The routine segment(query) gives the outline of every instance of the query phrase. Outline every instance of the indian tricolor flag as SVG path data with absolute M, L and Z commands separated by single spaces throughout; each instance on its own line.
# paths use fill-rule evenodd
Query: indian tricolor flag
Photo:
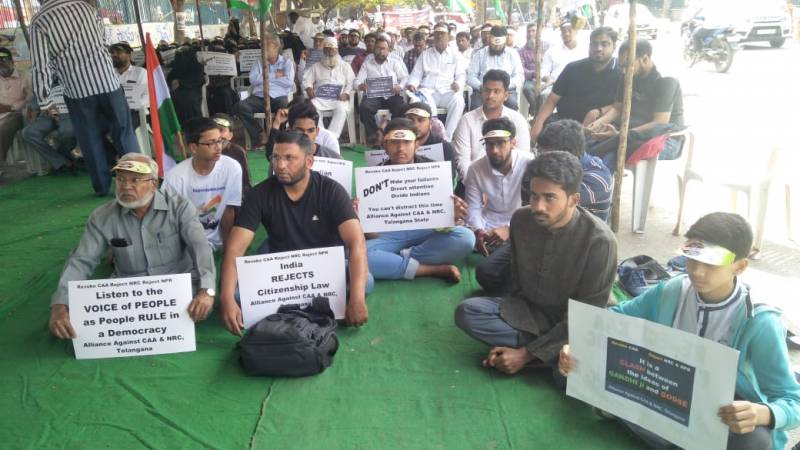
M 146 62 L 150 108 L 151 126 L 154 138 L 156 160 L 159 166 L 159 176 L 163 178 L 165 172 L 175 165 L 173 144 L 175 135 L 181 131 L 179 122 L 170 95 L 168 86 L 162 69 L 151 41 L 150 34 L 146 34 Z

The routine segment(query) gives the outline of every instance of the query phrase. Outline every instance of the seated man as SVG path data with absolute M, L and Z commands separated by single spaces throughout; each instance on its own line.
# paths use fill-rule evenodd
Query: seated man
M 271 114 L 275 114 L 278 109 L 282 109 L 288 107 L 288 95 L 294 88 L 295 69 L 294 63 L 280 54 L 281 42 L 279 36 L 271 35 L 266 39 L 267 45 L 266 52 L 269 65 L 269 89 Z M 262 129 L 259 119 L 254 118 L 254 113 L 264 113 L 264 97 L 262 63 L 260 57 L 253 65 L 249 74 L 249 79 L 252 92 L 250 96 L 234 105 L 234 113 L 243 123 L 253 142 L 262 145 L 265 143 L 259 140 Z
M 716 414 L 729 429 L 727 449 L 785 449 L 788 441 L 787 431 L 800 425 L 800 386 L 795 379 L 785 341 L 786 333 L 778 309 L 752 299 L 751 288 L 738 278 L 746 270 L 753 240 L 753 233 L 745 219 L 735 214 L 716 212 L 702 217 L 686 233 L 687 241 L 681 250 L 686 259 L 687 273 L 664 282 L 628 302 L 610 309 L 615 312 L 644 319 L 706 338 L 738 350 L 739 354 L 735 396 L 732 402 L 719 408 Z M 646 429 L 626 421 L 620 421 L 644 441 L 649 448 L 670 449 L 677 447 Z M 564 345 L 559 356 L 559 371 L 566 377 L 580 361 L 571 356 L 568 345 Z
M 244 255 L 260 224 L 267 230 L 266 252 L 281 252 L 343 245 L 348 258 L 349 290 L 346 312 L 346 322 L 354 327 L 367 323 L 368 313 L 365 298 L 368 286 L 367 258 L 363 232 L 347 192 L 335 181 L 311 170 L 314 162 L 311 141 L 305 134 L 298 131 L 275 131 L 275 144 L 271 159 L 275 175 L 256 185 L 247 195 L 226 246 L 221 269 L 221 315 L 225 328 L 235 335 L 240 335 L 243 324 L 241 309 L 235 298 L 237 279 L 236 258 Z
M 307 70 L 303 76 L 302 84 L 305 90 L 307 97 L 318 111 L 334 111 L 328 128 L 338 140 L 350 111 L 350 97 L 353 93 L 353 86 L 354 74 L 350 65 L 342 61 L 336 50 L 338 45 L 335 38 L 328 37 L 324 39 L 323 48 L 324 55 L 322 59 Z M 339 86 L 339 98 L 322 98 L 317 96 L 317 89 L 325 85 Z M 324 128 L 323 124 L 320 120 L 319 127 Z
M 540 154 L 550 151 L 560 150 L 569 152 L 579 158 L 583 171 L 580 189 L 580 206 L 604 221 L 606 221 L 611 206 L 612 176 L 600 159 L 585 153 L 585 138 L 583 126 L 575 121 L 567 119 L 549 123 L 536 141 Z M 476 279 L 483 289 L 492 293 L 508 293 L 511 287 L 511 247 L 505 243 L 476 266 Z M 521 205 L 528 205 L 530 197 L 530 180 L 527 171 L 521 182 Z
M 582 170 L 578 158 L 566 152 L 555 151 L 542 154 L 527 166 L 531 177 L 531 206 L 516 210 L 511 220 L 512 282 L 511 293 L 505 297 L 475 297 L 464 300 L 455 311 L 455 323 L 470 336 L 492 347 L 482 365 L 492 367 L 508 374 L 515 374 L 527 364 L 556 365 L 560 348 L 567 340 L 567 305 L 570 298 L 600 307 L 606 306 L 616 274 L 616 239 L 605 223 L 578 206 Z
M 483 100 L 481 95 L 482 81 L 487 73 L 491 70 L 501 70 L 509 75 L 510 83 L 507 87 L 509 94 L 504 100 L 506 106 L 514 110 L 518 110 L 518 94 L 522 89 L 524 81 L 524 73 L 518 50 L 506 46 L 507 36 L 506 28 L 501 26 L 493 26 L 491 30 L 491 41 L 490 45 L 474 52 L 467 73 L 467 82 L 473 89 L 471 104 L 472 109 L 481 106 Z
M 437 107 L 441 106 L 447 109 L 446 125 L 447 139 L 451 139 L 464 112 L 464 97 L 462 91 L 465 82 L 467 62 L 460 56 L 459 52 L 448 45 L 448 34 L 445 26 L 444 31 L 436 28 L 434 34 L 434 46 L 422 52 L 411 71 L 408 81 L 407 89 L 429 105 L 432 111 L 437 111 Z
M 209 243 L 214 250 L 221 248 L 227 239 L 234 222 L 236 208 L 241 205 L 242 195 L 242 169 L 236 161 L 222 154 L 222 149 L 227 143 L 221 136 L 220 126 L 212 119 L 200 117 L 188 121 L 184 127 L 186 142 L 192 156 L 178 164 L 166 173 L 162 190 L 170 190 L 189 200 L 196 208 L 200 222 L 204 229 Z
M 349 64 L 352 62 L 355 57 L 366 52 L 366 45 L 360 42 L 361 40 L 361 33 L 356 29 L 352 29 L 347 33 L 342 33 L 343 36 L 347 36 L 346 45 L 339 46 L 339 53 L 343 60 Z
M 124 91 L 127 103 L 131 110 L 131 118 L 134 130 L 139 127 L 140 122 L 139 111 L 140 108 L 145 108 L 149 105 L 147 74 L 145 68 L 133 66 L 131 59 L 132 47 L 126 42 L 120 42 L 110 46 L 109 51 L 111 55 L 112 63 L 117 73 L 118 78 Z
M 432 112 L 430 106 L 421 102 L 407 104 L 404 115 L 407 119 L 411 120 L 416 127 L 417 147 L 441 144 L 444 160 L 451 161 L 453 177 L 457 174 L 455 166 L 455 154 L 452 145 L 447 141 L 443 139 L 441 135 L 438 135 L 433 132 L 434 121 Z
M 641 144 L 650 139 L 684 127 L 682 93 L 679 81 L 672 77 L 662 77 L 656 68 L 652 58 L 652 47 L 648 40 L 639 39 L 636 46 L 630 116 L 630 129 L 627 148 L 629 157 Z M 622 101 L 623 81 L 620 80 L 615 101 L 602 116 L 587 126 L 592 132 L 592 139 L 587 148 L 588 153 L 602 157 L 604 164 L 612 170 L 616 170 L 617 150 L 619 143 L 619 133 L 613 124 L 618 123 L 622 110 Z M 619 61 L 622 68 L 626 67 L 629 44 L 625 41 L 619 48 Z
M 409 73 L 412 72 L 418 59 L 427 48 L 426 40 L 426 36 L 418 32 L 413 35 L 413 47 L 404 53 L 403 61 Z
M 293 103 L 288 110 L 279 110 L 274 119 L 272 126 L 273 130 L 270 135 L 266 145 L 266 153 L 268 158 L 272 156 L 275 141 L 276 131 L 282 130 L 284 126 L 288 123 L 289 129 L 305 133 L 312 142 L 312 155 L 322 157 L 342 159 L 341 155 L 337 152 L 319 143 L 318 135 L 321 130 L 318 126 L 319 120 L 319 114 L 311 101 L 305 100 L 301 100 Z
M 548 97 L 540 107 L 531 130 L 531 136 L 535 141 L 543 129 L 546 123 L 558 106 L 558 110 L 555 119 L 572 119 L 587 125 L 607 112 L 614 100 L 614 95 L 622 78 L 622 73 L 614 56 L 614 51 L 618 34 L 609 27 L 601 27 L 592 31 L 590 38 L 590 57 L 567 64 L 556 80 Z
M 378 35 L 374 33 L 370 33 L 364 36 L 364 40 L 366 51 L 355 56 L 352 60 L 350 64 L 354 74 L 357 74 L 366 59 L 373 54 L 377 36 Z
M 509 240 L 509 225 L 512 215 L 521 205 L 520 198 L 517 194 L 520 190 L 523 177 L 531 157 L 530 153 L 521 153 L 515 147 L 516 126 L 507 118 L 487 119 L 482 128 L 486 151 L 486 155 L 477 160 L 470 166 L 465 183 L 468 208 L 467 225 L 474 231 L 477 249 L 485 256 Z
M 516 129 L 516 148 L 523 153 L 530 153 L 531 144 L 528 124 L 525 118 L 518 112 L 503 105 L 503 103 L 509 94 L 510 77 L 504 70 L 490 70 L 485 75 L 480 90 L 480 94 L 483 100 L 481 107 L 464 114 L 454 134 L 452 143 L 456 153 L 458 174 L 461 179 L 465 180 L 469 166 L 472 162 L 485 155 L 482 127 L 487 120 L 502 117 L 510 118 Z
M 459 282 L 462 275 L 454 263 L 470 254 L 475 243 L 473 234 L 467 227 L 458 226 L 451 228 L 385 232 L 367 241 L 369 268 L 376 279 L 403 279 L 412 280 L 417 277 L 437 277 Z M 397 165 L 432 162 L 431 160 L 417 154 L 416 128 L 410 120 L 403 118 L 391 120 L 385 129 L 384 148 L 389 158 L 385 165 Z M 454 195 L 456 222 L 466 214 L 466 202 Z
M 24 143 L 37 152 L 52 167 L 52 173 L 58 173 L 66 170 L 73 173 L 77 173 L 76 158 L 71 154 L 77 143 L 69 114 L 59 114 L 57 108 L 53 107 L 36 113 L 36 118 L 22 129 L 20 137 Z M 55 131 L 57 131 L 57 139 L 52 144 L 48 138 Z M 34 102 L 33 109 L 37 109 Z
M 368 98 L 367 94 L 360 98 L 359 113 L 360 119 L 365 128 L 366 137 L 376 135 L 378 128 L 375 115 L 379 109 L 389 109 L 393 117 L 400 117 L 405 104 L 402 94 L 408 78 L 408 73 L 402 61 L 395 58 L 389 58 L 389 41 L 385 35 L 379 35 L 375 43 L 374 58 L 367 58 L 363 64 L 353 84 L 358 91 L 367 92 L 368 80 L 387 77 L 392 77 L 392 88 L 391 95 L 380 97 Z
M 242 173 L 242 193 L 243 195 L 252 187 L 250 179 L 249 162 L 247 158 L 247 152 L 240 146 L 234 142 L 234 134 L 232 130 L 233 119 L 225 113 L 218 113 L 211 116 L 219 127 L 221 134 L 221 139 L 226 142 L 223 143 L 222 155 L 227 156 L 235 160 L 240 166 Z
M 51 299 L 50 331 L 60 339 L 73 339 L 77 337 L 69 321 L 68 282 L 88 279 L 110 248 L 114 266 L 112 277 L 122 278 L 171 274 L 191 273 L 195 295 L 187 310 L 194 321 L 204 320 L 211 311 L 214 303 L 215 269 L 213 255 L 195 209 L 188 200 L 171 192 L 158 191 L 158 165 L 147 155 L 130 153 L 122 156 L 113 169 L 116 173 L 116 199 L 93 210 L 79 244 L 67 260 L 56 290 Z
M 22 110 L 33 97 L 31 78 L 29 74 L 23 74 L 16 70 L 11 51 L 5 47 L 0 47 L 0 175 L 2 175 L 2 169 L 5 164 L 7 152 L 11 147 L 15 135 L 24 125 Z

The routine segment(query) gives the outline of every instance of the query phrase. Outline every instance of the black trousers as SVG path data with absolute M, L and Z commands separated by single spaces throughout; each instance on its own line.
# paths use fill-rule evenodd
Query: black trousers
M 476 268 L 475 276 L 479 284 L 487 293 L 496 294 L 505 294 L 510 292 L 511 284 L 511 250 L 510 243 L 506 242 L 499 247 L 479 264 Z
M 358 108 L 359 112 L 359 117 L 365 128 L 366 136 L 372 136 L 377 132 L 378 128 L 375 119 L 375 115 L 379 109 L 390 109 L 393 118 L 402 117 L 402 110 L 406 104 L 402 96 L 396 95 L 386 98 L 369 98 L 363 97 Z

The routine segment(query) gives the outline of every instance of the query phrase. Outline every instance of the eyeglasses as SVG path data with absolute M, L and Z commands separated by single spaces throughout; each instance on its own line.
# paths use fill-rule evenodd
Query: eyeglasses
M 222 147 L 226 146 L 230 141 L 225 139 L 219 139 L 219 140 L 207 142 L 198 142 L 199 145 L 203 145 L 209 147 L 219 146 Z
M 143 177 L 133 178 L 127 178 L 116 176 L 116 183 L 120 186 L 132 185 L 137 186 L 153 180 L 153 178 L 147 177 L 148 178 Z

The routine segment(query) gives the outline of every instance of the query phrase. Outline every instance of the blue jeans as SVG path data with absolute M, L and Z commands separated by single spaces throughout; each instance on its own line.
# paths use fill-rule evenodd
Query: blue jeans
M 420 264 L 436 265 L 441 264 L 452 264 L 471 253 L 475 243 L 474 233 L 466 227 L 458 226 L 442 232 L 431 230 L 419 230 L 388 232 L 382 233 L 378 238 L 367 241 L 369 269 L 376 279 L 414 279 L 418 268 Z
M 75 138 L 73 126 L 71 121 L 69 115 L 62 114 L 55 120 L 45 115 L 40 115 L 22 130 L 21 135 L 24 142 L 40 154 L 55 171 L 71 161 L 70 151 L 75 147 Z M 58 134 L 58 147 L 54 149 L 46 139 L 52 132 L 57 130 Z
M 98 195 L 105 195 L 109 193 L 111 185 L 111 177 L 104 150 L 103 139 L 106 131 L 110 132 L 114 144 L 119 155 L 139 151 L 131 120 L 130 112 L 121 86 L 115 91 L 76 99 L 64 97 L 70 116 L 74 123 L 79 124 L 74 131 L 89 172 L 93 188 Z

